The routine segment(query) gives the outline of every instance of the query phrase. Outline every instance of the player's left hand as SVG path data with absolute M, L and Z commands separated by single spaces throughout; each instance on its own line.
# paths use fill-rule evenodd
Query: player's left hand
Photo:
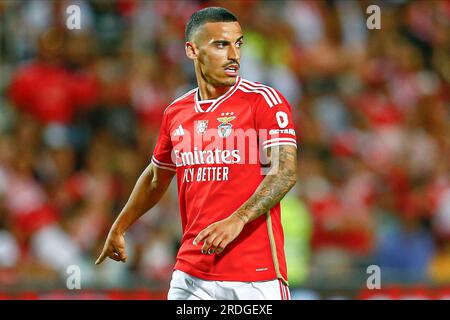
M 228 218 L 221 220 L 210 225 L 201 231 L 194 240 L 192 244 L 196 245 L 203 242 L 202 253 L 207 254 L 205 253 L 211 254 L 215 253 L 220 254 L 230 242 L 231 242 L 239 235 L 243 228 L 245 224 L 241 219 L 231 214 Z

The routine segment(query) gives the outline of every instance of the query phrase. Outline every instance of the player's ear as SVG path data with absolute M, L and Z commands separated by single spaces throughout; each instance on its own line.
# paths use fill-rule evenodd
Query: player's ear
M 194 43 L 190 41 L 189 41 L 185 43 L 185 47 L 186 55 L 189 59 L 194 60 L 197 58 L 198 52 L 198 51 Z

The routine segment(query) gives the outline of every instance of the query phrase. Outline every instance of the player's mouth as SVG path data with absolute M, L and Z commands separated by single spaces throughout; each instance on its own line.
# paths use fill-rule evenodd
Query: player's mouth
M 233 64 L 228 66 L 225 68 L 225 73 L 230 76 L 232 76 L 234 77 L 238 75 L 239 65 L 237 64 Z

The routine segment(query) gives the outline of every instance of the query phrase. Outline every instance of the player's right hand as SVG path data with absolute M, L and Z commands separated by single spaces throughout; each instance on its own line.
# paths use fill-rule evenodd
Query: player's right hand
M 127 256 L 125 250 L 125 241 L 124 234 L 111 230 L 106 240 L 105 244 L 101 253 L 95 263 L 97 265 L 101 263 L 108 257 L 116 261 L 126 262 Z

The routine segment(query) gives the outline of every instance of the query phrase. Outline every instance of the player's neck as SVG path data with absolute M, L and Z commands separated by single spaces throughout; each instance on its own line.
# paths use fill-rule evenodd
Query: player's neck
M 198 84 L 199 90 L 200 100 L 209 100 L 216 99 L 225 94 L 230 88 L 230 86 L 215 86 L 211 84 L 208 83 L 202 79 L 201 79 Z

